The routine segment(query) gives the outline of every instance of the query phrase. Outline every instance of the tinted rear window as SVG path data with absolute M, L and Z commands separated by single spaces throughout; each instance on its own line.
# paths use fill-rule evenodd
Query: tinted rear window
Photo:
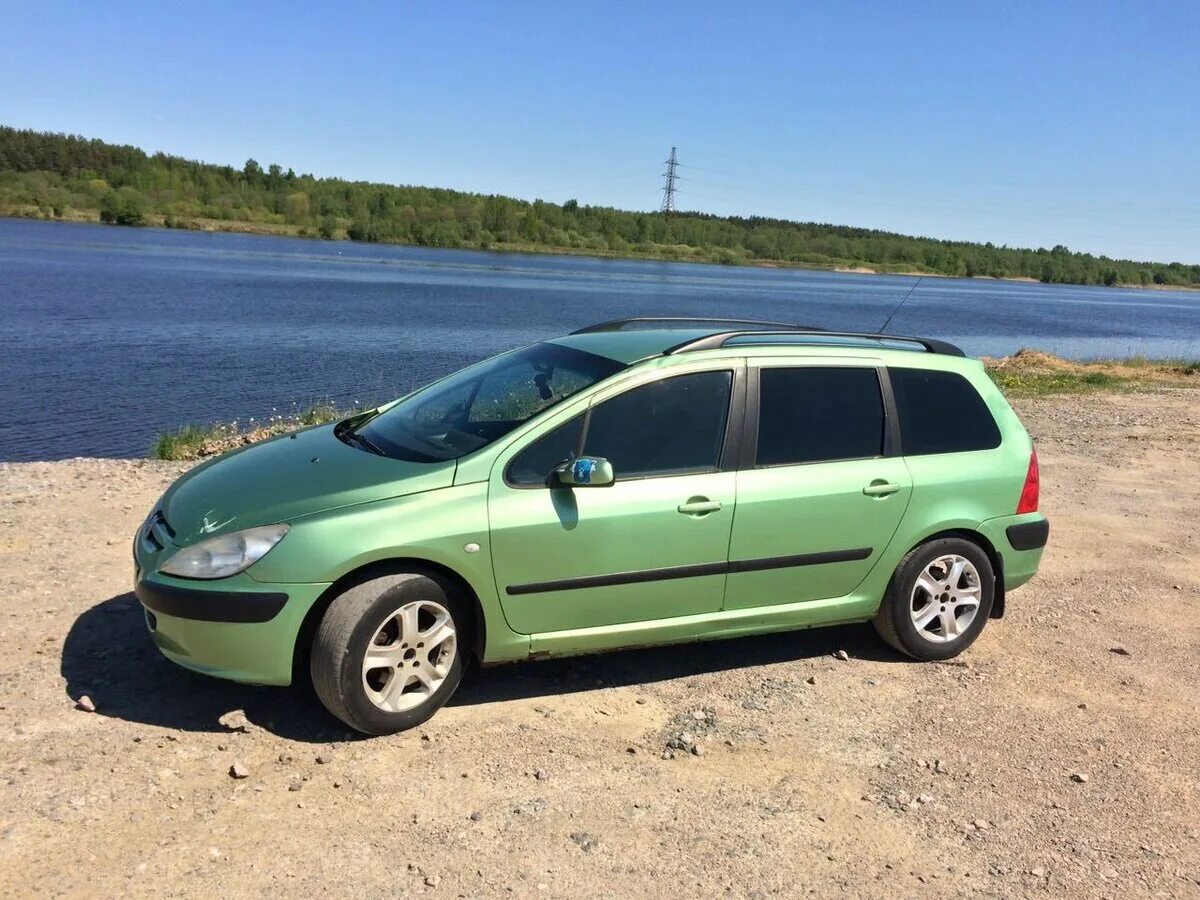
M 899 417 L 903 453 L 909 456 L 991 449 L 1000 446 L 1001 435 L 991 413 L 973 385 L 959 374 L 951 372 L 902 368 L 888 368 Z
M 878 377 L 874 368 L 788 367 L 762 370 L 760 374 L 759 424 L 755 465 L 767 466 L 872 457 L 882 455 L 885 418 Z

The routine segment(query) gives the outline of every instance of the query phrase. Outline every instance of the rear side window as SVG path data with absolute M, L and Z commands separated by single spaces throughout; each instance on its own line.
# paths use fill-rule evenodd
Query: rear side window
M 885 423 L 884 409 L 876 369 L 870 368 L 787 367 L 761 370 L 759 384 L 760 395 L 756 466 L 770 466 L 874 457 L 882 455 Z
M 888 368 L 897 407 L 903 453 L 908 456 L 992 449 L 1001 444 L 1000 431 L 991 413 L 973 385 L 961 375 L 951 372 L 901 368 Z

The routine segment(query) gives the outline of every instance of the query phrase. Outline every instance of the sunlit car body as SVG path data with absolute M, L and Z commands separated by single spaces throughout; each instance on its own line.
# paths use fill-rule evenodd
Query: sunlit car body
M 166 656 L 191 669 L 241 681 L 285 686 L 307 668 L 330 711 L 360 730 L 379 733 L 410 727 L 431 715 L 451 694 L 468 659 L 482 664 L 871 620 L 894 647 L 919 658 L 946 658 L 961 652 L 1004 607 L 1005 596 L 1036 573 L 1049 528 L 1037 507 L 1037 460 L 1025 429 L 978 362 L 935 340 L 832 333 L 795 326 L 717 321 L 627 320 L 596 326 L 487 360 L 372 412 L 235 451 L 190 470 L 166 492 L 135 539 L 136 590 L 155 641 Z

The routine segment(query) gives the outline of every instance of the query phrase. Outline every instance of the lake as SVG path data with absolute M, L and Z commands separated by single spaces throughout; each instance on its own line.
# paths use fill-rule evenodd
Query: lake
M 189 423 L 260 419 L 328 398 L 340 404 L 374 404 L 492 353 L 603 320 L 632 315 L 701 315 L 793 321 L 844 330 L 875 331 L 912 286 L 915 278 L 558 256 L 522 255 L 0 219 L 0 398 L 0 461 L 144 455 L 158 432 Z M 1074 358 L 1132 355 L 1200 358 L 1200 293 L 1060 286 L 982 280 L 925 278 L 889 326 L 890 333 L 928 335 L 956 342 L 972 355 L 1001 355 L 1029 345 Z

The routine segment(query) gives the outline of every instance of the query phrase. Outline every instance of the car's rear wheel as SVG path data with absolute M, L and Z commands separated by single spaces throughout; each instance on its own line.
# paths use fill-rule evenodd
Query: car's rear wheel
M 314 637 L 310 663 L 313 685 L 325 708 L 351 727 L 368 734 L 388 734 L 414 727 L 426 721 L 449 699 L 461 680 L 471 623 L 465 606 L 451 584 L 426 574 L 408 573 L 378 577 L 351 587 L 330 604 Z
M 951 537 L 930 541 L 911 550 L 901 562 L 892 578 L 875 619 L 876 631 L 895 649 L 920 660 L 944 660 L 956 656 L 973 643 L 986 624 L 994 600 L 995 574 L 988 555 L 976 544 L 964 538 Z

